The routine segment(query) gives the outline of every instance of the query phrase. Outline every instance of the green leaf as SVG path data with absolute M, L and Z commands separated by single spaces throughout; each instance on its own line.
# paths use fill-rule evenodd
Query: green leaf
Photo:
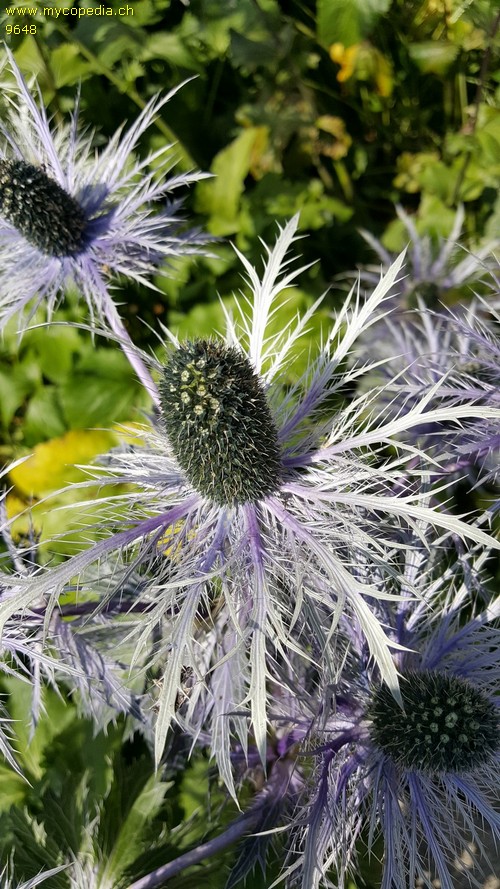
M 223 334 L 225 327 L 224 313 L 218 300 L 215 302 L 196 305 L 189 312 L 185 313 L 174 311 L 170 312 L 170 327 L 181 340 L 196 337 L 212 336 L 216 333 Z M 230 313 L 234 305 L 234 299 L 229 298 L 222 301 Z
M 120 826 L 112 850 L 108 853 L 103 869 L 99 875 L 101 886 L 114 886 L 124 872 L 134 861 L 139 855 L 142 850 L 141 840 L 155 817 L 161 810 L 167 790 L 173 786 L 173 782 L 162 782 L 157 774 L 153 774 L 135 798 Z
M 78 84 L 92 72 L 92 65 L 83 59 L 77 46 L 73 44 L 66 43 L 56 48 L 52 51 L 52 61 L 51 66 L 54 76 L 55 85 L 58 88 L 69 85 Z
M 0 370 L 0 389 L 1 393 L 0 404 L 0 418 L 3 426 L 8 427 L 15 413 L 23 403 L 26 396 L 31 390 L 32 386 L 30 382 L 23 373 L 22 368 L 16 367 L 11 371 Z
M 11 727 L 12 734 L 16 737 L 15 747 L 20 765 L 27 777 L 38 781 L 42 776 L 44 769 L 44 756 L 57 734 L 67 726 L 75 716 L 75 709 L 68 705 L 54 692 L 45 689 L 43 696 L 43 706 L 44 718 L 40 720 L 33 734 L 31 734 L 31 712 L 32 690 L 30 684 L 13 677 L 2 677 L 1 686 L 8 694 L 8 709 L 13 721 Z
M 492 133 L 485 129 L 484 131 L 478 131 L 477 138 L 485 163 L 498 166 L 500 171 L 500 142 L 497 133 Z
M 276 58 L 276 43 L 271 36 L 265 35 L 268 39 L 260 40 L 250 39 L 244 34 L 239 33 L 231 28 L 231 51 L 233 63 L 238 66 L 246 67 L 252 69 L 258 66 L 269 64 Z
M 276 197 L 268 199 L 266 203 L 266 209 L 271 217 L 288 218 L 300 212 L 300 229 L 313 230 L 320 229 L 334 220 L 346 223 L 351 217 L 354 211 L 339 199 L 329 195 L 325 194 L 323 185 L 319 179 L 313 179 L 305 185 L 301 183 L 291 183 L 284 189 L 282 184 Z
M 500 230 L 500 191 L 496 197 L 492 212 L 487 222 L 485 229 L 485 237 L 488 238 L 496 239 Z
M 49 327 L 45 326 L 30 330 L 25 334 L 22 344 L 23 351 L 37 361 L 44 377 L 54 383 L 63 382 L 70 373 L 73 362 L 73 355 L 79 353 L 84 347 L 84 343 L 78 331 L 69 324 L 62 324 Z
M 206 809 L 209 793 L 208 770 L 208 764 L 205 758 L 201 757 L 194 758 L 189 769 L 185 772 L 182 780 L 181 789 L 179 796 L 179 802 L 184 811 L 184 820 L 187 821 L 194 815 Z
M 244 190 L 244 181 L 249 172 L 254 151 L 262 138 L 262 127 L 248 127 L 225 148 L 216 155 L 211 170 L 215 175 L 215 179 L 198 183 L 196 190 L 196 210 L 209 216 L 209 229 L 215 235 L 226 235 L 238 231 L 239 227 L 238 215 L 241 197 Z
M 107 426 L 115 421 L 129 419 L 130 411 L 139 393 L 139 385 L 133 371 L 121 352 L 89 347 L 86 354 L 82 358 L 72 376 L 64 382 L 59 392 L 64 416 L 69 426 L 74 429 Z
M 347 47 L 360 42 L 368 35 L 379 17 L 387 12 L 391 4 L 391 0 L 317 0 L 317 31 L 318 41 L 323 45 L 328 47 L 333 43 L 340 43 Z
M 163 59 L 176 66 L 201 73 L 203 68 L 200 62 L 180 38 L 178 34 L 166 31 L 160 31 L 153 34 L 149 35 L 140 56 L 141 61 L 148 61 L 154 59 Z
M 26 782 L 22 777 L 7 766 L 2 763 L 0 765 L 0 813 L 9 810 L 10 806 L 15 805 L 22 805 L 27 795 L 28 786 Z
M 30 399 L 24 419 L 23 429 L 26 446 L 31 446 L 41 442 L 64 434 L 67 429 L 62 413 L 58 397 L 57 389 L 53 386 L 47 386 L 38 389 Z

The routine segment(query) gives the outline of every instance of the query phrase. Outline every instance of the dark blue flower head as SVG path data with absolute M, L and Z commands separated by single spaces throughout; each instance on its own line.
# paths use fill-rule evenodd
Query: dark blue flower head
M 401 686 L 403 709 L 383 685 L 375 686 L 367 714 L 371 723 L 370 736 L 374 744 L 400 768 L 411 769 L 431 775 L 443 772 L 461 773 L 473 770 L 490 761 L 498 752 L 500 740 L 499 715 L 494 703 L 473 684 L 457 676 L 438 671 L 403 671 Z

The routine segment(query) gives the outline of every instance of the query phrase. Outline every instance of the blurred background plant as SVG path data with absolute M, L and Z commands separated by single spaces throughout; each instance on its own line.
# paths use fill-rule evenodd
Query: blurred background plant
M 273 242 L 276 225 L 300 210 L 303 262 L 316 262 L 301 278 L 301 287 L 275 323 L 282 325 L 329 288 L 323 307 L 325 318 L 344 298 L 344 282 L 355 268 L 367 279 L 410 241 L 410 275 L 420 276 L 414 260 L 424 246 L 431 282 L 421 276 L 414 296 L 433 307 L 469 302 L 474 292 L 491 297 L 491 257 L 500 229 L 500 13 L 497 0 L 194 0 L 127 0 L 132 13 L 119 15 L 123 0 L 100 4 L 83 0 L 73 7 L 93 9 L 94 15 L 55 15 L 68 5 L 67 0 L 48 0 L 25 6 L 16 0 L 0 17 L 1 30 L 28 82 L 35 74 L 48 110 L 56 119 L 71 114 L 79 89 L 81 116 L 102 145 L 125 120 L 131 121 L 150 98 L 192 77 L 168 104 L 140 142 L 143 156 L 172 140 L 180 171 L 196 168 L 215 174 L 185 195 L 186 218 L 215 237 L 211 257 L 184 257 L 173 264 L 170 278 L 156 277 L 157 292 L 124 283 L 117 296 L 131 337 L 141 348 L 156 348 L 159 319 L 181 336 L 207 336 L 224 326 L 219 296 L 230 309 L 232 292 L 240 287 L 238 262 L 228 238 L 256 264 L 261 252 L 260 238 Z M 219 828 L 229 821 L 224 793 L 209 776 L 208 762 L 199 754 L 173 775 L 155 777 L 147 746 L 119 716 L 107 735 L 94 735 L 69 702 L 51 692 L 30 747 L 20 735 L 18 749 L 31 759 L 22 765 L 30 785 L 2 765 L 2 860 L 13 885 L 59 863 L 55 849 L 82 851 L 82 886 L 110 887 L 143 873 L 201 840 L 207 829 L 205 805 L 208 798 Z M 45 506 L 44 496 L 83 477 L 75 467 L 118 441 L 108 430 L 125 423 L 130 434 L 149 403 L 116 346 L 66 322 L 86 323 L 70 298 L 54 318 L 62 325 L 28 331 L 20 347 L 13 322 L 0 343 L 0 451 L 2 464 L 32 453 L 8 478 L 7 512 L 17 541 L 32 533 L 41 539 L 40 559 L 48 558 L 44 542 L 65 530 L 65 542 L 57 541 L 58 559 L 89 541 L 89 528 L 69 527 L 66 511 Z M 118 876 L 100 872 L 98 862 L 125 843 L 134 810 L 139 813 L 133 847 Z M 4 681 L 3 694 L 11 693 L 11 716 L 23 725 L 23 695 Z M 203 885 L 222 889 L 220 870 L 203 864 Z M 85 501 L 85 523 L 99 519 L 87 488 L 73 494 Z M 378 865 L 360 860 L 366 885 L 376 885 Z M 70 887 L 70 876 L 64 871 L 46 879 L 47 887 Z M 318 350 L 317 326 L 303 338 L 303 353 Z M 0 114 L 9 94 L 9 71 L 1 71 Z M 175 886 L 195 885 L 200 871 L 188 872 Z M 147 864 L 140 857 L 157 836 Z M 62 811 L 73 839 L 63 836 Z M 23 510 L 35 505 L 29 519 Z

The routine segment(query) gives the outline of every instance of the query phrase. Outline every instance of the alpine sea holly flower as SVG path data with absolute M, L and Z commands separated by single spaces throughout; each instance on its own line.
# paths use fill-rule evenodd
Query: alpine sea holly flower
M 250 786 L 254 793 L 250 807 L 212 839 L 206 839 L 198 846 L 161 866 L 132 884 L 128 889 L 152 889 L 191 866 L 218 854 L 225 848 L 241 841 L 236 861 L 224 889 L 233 889 L 259 868 L 266 877 L 266 861 L 276 833 L 279 835 L 290 818 L 304 785 L 304 779 L 300 765 L 300 746 L 309 732 L 317 714 L 318 696 L 314 681 L 315 668 L 293 655 L 286 664 L 275 663 L 276 674 L 270 688 L 271 711 L 269 715 L 270 727 L 267 740 L 265 767 L 251 737 L 246 736 L 243 745 L 233 739 L 230 756 L 231 765 L 239 789 Z M 210 740 L 204 731 L 196 739 L 196 743 L 207 745 Z
M 425 554 L 417 561 L 409 553 L 407 582 L 423 599 L 407 599 L 391 609 L 379 603 L 390 636 L 405 649 L 395 652 L 403 707 L 391 696 L 363 646 L 359 645 L 359 632 L 343 621 L 342 629 L 352 644 L 345 671 L 334 689 L 335 710 L 308 753 L 317 761 L 309 801 L 299 809 L 292 862 L 287 872 L 292 886 L 314 889 L 320 885 L 344 887 L 355 868 L 357 842 L 366 842 L 373 855 L 381 839 L 384 847 L 381 889 L 421 885 L 454 889 L 454 867 L 467 848 L 475 866 L 469 873 L 470 884 L 479 886 L 477 867 L 496 869 L 487 856 L 486 841 L 490 832 L 493 847 L 500 839 L 500 703 L 498 695 L 500 676 L 500 597 L 464 622 L 463 606 L 470 608 L 470 573 L 477 579 L 486 559 L 482 556 L 465 571 L 462 582 L 456 583 L 457 566 L 432 581 L 425 570 Z
M 469 347 L 469 355 L 456 362 L 456 375 L 462 388 L 461 396 L 462 400 L 468 399 L 475 391 L 479 402 L 493 406 L 500 406 L 500 314 L 485 300 L 465 313 L 454 318 L 451 323 L 456 330 L 456 336 L 462 341 L 467 340 Z M 463 436 L 457 435 L 450 450 L 450 461 L 446 468 L 447 472 L 460 471 L 464 467 L 474 467 L 479 477 L 478 484 L 489 483 L 497 486 L 500 482 L 500 433 L 499 424 L 489 421 L 479 426 L 475 424 Z M 479 314 L 482 307 L 483 317 Z
M 433 309 L 449 295 L 479 286 L 483 280 L 491 279 L 496 263 L 493 250 L 498 246 L 498 240 L 493 239 L 473 250 L 466 250 L 463 246 L 462 234 L 465 215 L 463 206 L 459 206 L 455 216 L 452 230 L 447 238 L 434 239 L 428 234 L 420 235 L 412 218 L 398 205 L 396 212 L 406 231 L 409 242 L 406 261 L 407 275 L 390 295 L 395 298 L 394 308 L 404 309 L 415 305 L 419 299 Z M 362 229 L 362 235 L 378 256 L 386 271 L 397 257 L 369 232 Z M 372 284 L 378 280 L 379 267 L 369 265 L 360 270 L 361 281 Z
M 380 405 L 396 416 L 434 389 L 433 405 L 472 403 L 500 407 L 500 319 L 485 300 L 482 306 L 477 300 L 461 312 L 448 311 L 437 314 L 420 307 L 420 311 L 393 319 L 384 319 L 377 327 L 377 339 L 372 334 L 371 353 L 373 358 L 385 359 L 395 356 L 389 363 L 381 363 L 371 380 L 369 376 L 363 381 L 363 387 L 373 387 L 374 383 L 383 384 L 380 389 Z M 457 430 L 456 424 L 427 422 L 415 427 L 406 433 L 407 440 L 418 444 L 440 464 L 432 469 L 440 477 L 470 478 L 472 484 L 496 480 L 499 473 L 500 436 L 498 422 L 475 418 Z
M 308 660 L 312 635 L 324 655 L 320 667 L 325 682 L 335 677 L 339 665 L 330 657 L 332 635 L 343 612 L 351 616 L 361 628 L 384 681 L 398 694 L 397 672 L 384 631 L 370 604 L 386 595 L 382 583 L 356 571 L 360 561 L 394 574 L 399 530 L 422 520 L 487 545 L 496 545 L 487 534 L 451 516 L 426 508 L 418 490 L 394 494 L 391 487 L 416 449 L 394 444 L 397 434 L 427 419 L 459 421 L 468 416 L 500 417 L 500 412 L 467 404 L 427 411 L 427 398 L 389 422 L 370 412 L 371 394 L 354 399 L 332 413 L 331 402 L 366 369 L 362 366 L 342 369 L 360 333 L 380 318 L 379 308 L 402 268 L 401 256 L 365 302 L 355 289 L 340 312 L 318 355 L 298 382 L 291 384 L 287 372 L 295 344 L 314 313 L 314 306 L 293 324 L 272 334 L 269 323 L 279 307 L 279 297 L 302 270 L 288 270 L 286 256 L 299 222 L 295 217 L 282 231 L 267 260 L 262 281 L 247 260 L 240 254 L 253 294 L 247 314 L 243 303 L 238 321 L 228 317 L 226 338 L 180 342 L 171 333 L 165 364 L 158 363 L 160 415 L 154 427 L 143 431 L 144 446 L 130 445 L 110 452 L 90 471 L 105 485 L 124 483 L 134 488 L 107 498 L 111 514 L 119 503 L 121 528 L 116 534 L 103 527 L 103 539 L 63 564 L 37 575 L 13 601 L 0 606 L 0 622 L 41 595 L 52 610 L 64 585 L 77 579 L 83 592 L 96 586 L 88 573 L 90 566 L 123 563 L 144 576 L 136 598 L 148 605 L 137 627 L 137 658 L 154 636 L 156 657 L 164 657 L 164 676 L 158 701 L 156 756 L 160 759 L 186 669 L 196 670 L 205 660 L 205 640 L 217 621 L 224 625 L 223 640 L 217 642 L 220 659 L 196 676 L 198 683 L 213 697 L 215 721 L 246 735 L 248 716 L 263 760 L 266 746 L 268 679 L 273 656 L 297 650 Z M 108 579 L 109 596 L 121 585 L 123 574 L 118 569 Z M 228 751 L 232 729 L 221 732 L 221 747 Z
M 121 323 L 110 289 L 111 279 L 121 276 L 146 284 L 151 276 L 168 258 L 195 251 L 202 238 L 194 232 L 182 233 L 179 227 L 179 203 L 169 200 L 174 191 L 204 177 L 198 173 L 167 176 L 173 164 L 172 145 L 166 145 L 142 160 L 134 159 L 132 153 L 154 118 L 177 90 L 151 100 L 128 130 L 119 129 L 102 151 L 93 150 L 93 135 L 79 132 L 77 107 L 70 122 L 56 125 L 49 121 L 40 96 L 37 105 L 11 55 L 7 49 L 17 88 L 13 95 L 6 94 L 11 109 L 10 120 L 0 124 L 0 328 L 12 315 L 23 314 L 28 305 L 30 315 L 45 301 L 49 316 L 65 289 L 73 285 L 86 301 L 91 315 L 99 318 L 125 341 L 123 347 L 141 379 L 152 392 L 149 376 L 128 345 L 126 331 Z

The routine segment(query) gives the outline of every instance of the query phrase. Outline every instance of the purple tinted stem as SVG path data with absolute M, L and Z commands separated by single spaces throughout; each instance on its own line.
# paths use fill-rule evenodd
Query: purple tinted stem
M 154 889 L 170 878 L 178 874 L 186 868 L 197 864 L 203 860 L 216 854 L 234 843 L 251 830 L 256 827 L 261 816 L 260 809 L 255 809 L 246 813 L 229 827 L 224 833 L 205 843 L 199 845 L 194 849 L 184 854 L 131 884 L 127 889 Z
M 149 371 L 136 350 L 128 333 L 119 316 L 115 306 L 110 300 L 106 300 L 105 305 L 105 314 L 112 330 L 118 338 L 121 347 L 126 357 L 138 378 L 152 399 L 156 407 L 160 407 L 160 402 L 158 390 Z

